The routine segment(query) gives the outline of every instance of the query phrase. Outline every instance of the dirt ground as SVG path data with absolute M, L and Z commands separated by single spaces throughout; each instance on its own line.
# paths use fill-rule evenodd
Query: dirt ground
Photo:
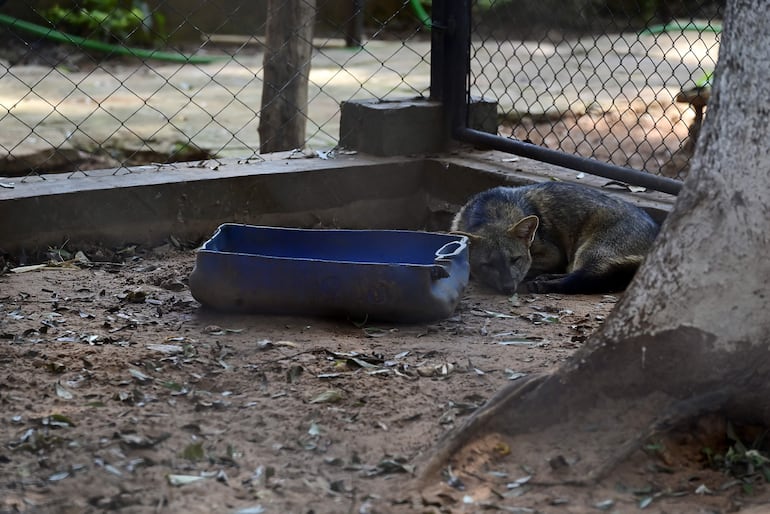
M 525 513 L 652 512 L 730 513 L 744 506 L 765 504 L 770 512 L 770 495 L 762 480 L 739 479 L 708 467 L 701 442 L 684 432 L 636 453 L 596 487 L 542 487 L 524 476 L 497 477 L 502 492 L 485 503 L 463 503 L 461 492 L 437 505 L 415 505 L 407 489 L 433 444 L 501 386 L 529 374 L 552 371 L 571 355 L 602 322 L 618 299 L 612 296 L 520 295 L 511 299 L 470 285 L 454 316 L 438 323 L 413 325 L 358 324 L 350 320 L 227 314 L 206 311 L 193 299 L 186 285 L 195 254 L 165 248 L 124 258 L 123 264 L 95 263 L 100 256 L 89 254 L 91 261 L 0 275 L 0 513 L 164 512 L 287 513 L 469 512 L 494 511 Z
M 576 114 L 568 113 L 556 119 L 534 120 L 530 118 L 521 119 L 518 123 L 504 122 L 498 129 L 499 134 L 564 152 L 669 177 L 684 180 L 688 174 L 695 141 L 688 139 L 688 133 L 694 118 L 694 111 L 686 105 L 674 103 L 664 104 L 654 102 L 648 105 L 638 103 L 604 112 Z

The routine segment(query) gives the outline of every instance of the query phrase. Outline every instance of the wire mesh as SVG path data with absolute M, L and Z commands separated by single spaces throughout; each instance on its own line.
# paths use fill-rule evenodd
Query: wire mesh
M 269 2 L 238 0 L 146 0 L 61 0 L 53 7 L 3 5 L 0 11 L 0 176 L 26 176 L 58 171 L 84 172 L 103 167 L 129 172 L 128 166 L 230 158 L 260 160 L 259 126 L 263 83 L 266 15 Z M 406 0 L 372 3 L 305 0 L 316 8 L 307 108 L 297 114 L 307 118 L 304 152 L 334 148 L 338 139 L 340 102 L 361 98 L 384 98 L 424 95 L 429 88 L 429 35 Z M 355 22 L 361 35 L 350 34 Z
M 488 1 L 476 0 L 473 5 L 470 94 L 499 102 L 498 134 L 558 150 L 674 178 L 682 178 L 686 175 L 703 108 L 700 101 L 708 98 L 710 73 L 714 69 L 718 53 L 721 12 L 721 2 L 681 0 L 663 2 L 626 0 L 596 2 L 587 0 Z
M 25 175 L 53 171 L 116 168 L 146 164 L 222 158 L 260 159 L 259 127 L 267 1 L 223 0 L 174 1 L 61 0 L 58 13 L 31 4 L 13 12 L 10 3 L 0 9 L 0 175 Z M 699 84 L 713 70 L 718 50 L 720 9 L 719 2 L 686 0 L 663 2 L 552 0 L 513 2 L 509 0 L 475 0 L 470 94 L 499 101 L 499 134 L 621 165 L 679 178 L 686 172 L 704 95 L 681 95 L 683 91 L 709 92 Z M 330 149 L 338 142 L 340 101 L 425 95 L 430 84 L 429 38 L 409 2 L 317 1 L 307 109 L 305 151 Z M 101 6 L 110 6 L 97 22 L 84 23 L 81 17 Z M 364 28 L 361 44 L 349 41 L 354 22 Z

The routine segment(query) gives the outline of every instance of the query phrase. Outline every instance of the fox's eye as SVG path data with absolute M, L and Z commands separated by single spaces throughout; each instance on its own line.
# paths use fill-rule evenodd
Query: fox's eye
M 511 257 L 509 260 L 509 264 L 513 266 L 518 265 L 522 258 L 521 256 L 514 256 L 516 257 Z

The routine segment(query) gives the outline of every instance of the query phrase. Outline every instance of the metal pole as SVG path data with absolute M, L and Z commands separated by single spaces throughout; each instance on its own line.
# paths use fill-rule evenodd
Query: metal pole
M 346 26 L 345 43 L 346 47 L 359 47 L 363 44 L 364 24 L 365 0 L 351 0 L 351 8 L 350 17 Z
M 448 4 L 446 40 L 446 57 L 443 76 L 445 92 L 444 100 L 447 109 L 452 137 L 457 138 L 456 130 L 467 127 L 468 115 L 470 60 L 470 46 L 471 4 L 470 0 L 456 0 Z
M 433 0 L 431 8 L 431 63 L 430 100 L 440 101 L 444 101 L 444 91 L 443 84 L 446 62 L 446 53 L 445 40 L 447 23 L 446 14 L 448 1 L 444 0 Z
M 682 187 L 682 182 L 668 178 L 575 155 L 557 151 L 514 139 L 510 139 L 465 127 L 455 129 L 454 134 L 457 139 L 469 143 L 475 144 L 556 165 L 585 172 L 594 175 L 670 194 L 677 195 Z

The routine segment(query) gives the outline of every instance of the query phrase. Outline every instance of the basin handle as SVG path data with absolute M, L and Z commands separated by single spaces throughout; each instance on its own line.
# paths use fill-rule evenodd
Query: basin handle
M 436 262 L 448 259 L 461 253 L 466 247 L 468 243 L 468 238 L 465 236 L 458 236 L 458 240 L 451 241 L 445 244 L 435 252 Z
M 448 269 L 452 267 L 453 263 L 453 258 L 461 253 L 466 249 L 468 242 L 468 238 L 464 236 L 459 236 L 457 240 L 451 241 L 445 244 L 435 252 L 435 264 L 431 270 L 431 279 L 436 280 L 450 277 L 450 273 Z

